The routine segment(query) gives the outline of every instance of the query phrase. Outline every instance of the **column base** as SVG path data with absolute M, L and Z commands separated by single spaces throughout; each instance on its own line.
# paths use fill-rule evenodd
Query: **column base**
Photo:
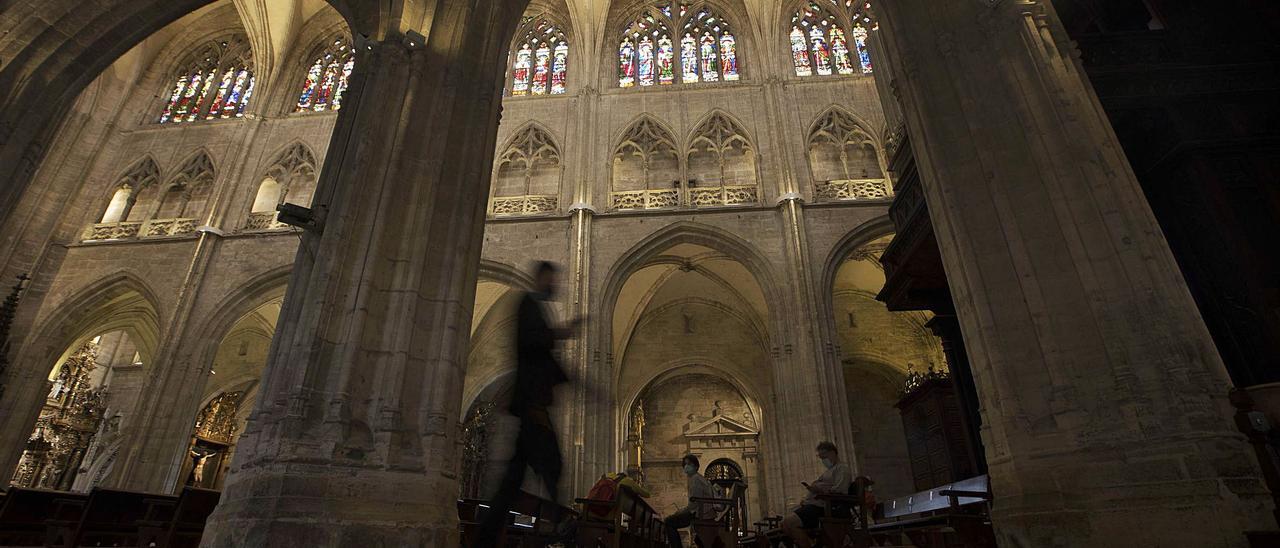
M 421 547 L 456 548 L 459 542 L 456 506 L 457 482 L 436 472 L 374 470 L 340 465 L 279 463 L 235 471 L 229 478 L 218 506 L 207 522 L 201 544 L 205 548 L 258 547 L 285 548 L 355 547 Z
M 991 518 L 999 546 L 1027 547 L 1150 546 L 1249 547 L 1245 531 L 1275 529 L 1270 516 L 1272 503 L 1265 485 L 1257 476 L 1253 455 L 1237 450 L 1246 446 L 1227 436 L 1180 443 L 1162 450 L 1134 451 L 1122 460 L 1116 460 L 1117 453 L 1094 455 L 1089 463 L 1062 461 L 1033 464 L 1039 473 L 1031 474 L 1008 462 L 991 466 L 994 500 Z M 1001 475 L 1019 474 L 1022 485 L 1016 477 L 1000 482 Z M 1082 451 L 1076 458 L 1092 458 Z

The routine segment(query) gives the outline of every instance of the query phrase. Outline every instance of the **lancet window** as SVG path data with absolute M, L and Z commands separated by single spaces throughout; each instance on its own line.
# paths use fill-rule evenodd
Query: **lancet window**
M 524 17 L 511 49 L 508 93 L 513 96 L 565 94 L 569 45 L 562 28 L 545 15 Z
M 680 0 L 664 0 L 644 10 L 623 32 L 618 49 L 618 81 L 620 87 L 667 85 L 678 82 L 683 83 L 734 81 L 739 79 L 739 60 L 736 38 L 727 22 L 708 5 Z
M 536 126 L 530 126 L 517 132 L 508 145 L 498 156 L 493 186 L 494 190 L 491 211 L 494 215 L 514 215 L 553 212 L 557 209 L 562 169 L 560 151 L 549 134 Z
M 325 42 L 319 52 L 315 54 L 302 84 L 302 88 L 294 112 L 340 110 L 354 65 L 354 54 L 350 39 L 342 34 Z
M 204 211 L 209 197 L 214 176 L 213 163 L 206 154 L 200 153 L 189 160 L 180 171 L 168 184 L 151 216 L 152 219 L 190 219 L 200 216 Z
M 789 40 L 794 70 L 797 76 L 868 74 L 872 73 L 872 64 L 868 48 L 869 32 L 875 26 L 870 14 L 871 4 L 868 0 L 812 0 L 801 6 L 793 15 Z
M 748 139 L 744 130 L 724 114 L 716 112 L 696 129 L 690 141 L 687 153 L 687 186 L 689 204 L 693 206 L 734 205 L 758 202 L 756 154 Z
M 187 56 L 177 74 L 170 80 L 172 87 L 165 93 L 168 99 L 159 118 L 159 123 L 178 123 L 242 117 L 252 97 L 255 83 L 251 48 L 243 35 L 229 36 L 206 43 Z

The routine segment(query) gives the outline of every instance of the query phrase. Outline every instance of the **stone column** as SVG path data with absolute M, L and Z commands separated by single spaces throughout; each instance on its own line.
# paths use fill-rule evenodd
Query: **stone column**
M 1045 0 L 888 0 L 877 3 L 885 48 L 903 110 L 983 407 L 984 439 L 994 495 L 993 522 L 1001 546 L 1245 546 L 1244 530 L 1272 527 L 1269 499 L 1253 455 L 1231 423 L 1226 372 L 1137 182 L 1051 5 Z
M 431 4 L 424 20 L 408 13 L 393 21 L 429 20 L 426 38 L 391 30 L 383 40 L 357 40 L 358 56 L 348 99 L 340 115 L 313 204 L 322 226 L 306 234 L 300 247 L 256 407 L 241 438 L 219 507 L 209 519 L 202 544 L 208 547 L 255 546 L 456 546 L 458 416 L 505 61 L 506 43 L 526 2 L 439 1 Z

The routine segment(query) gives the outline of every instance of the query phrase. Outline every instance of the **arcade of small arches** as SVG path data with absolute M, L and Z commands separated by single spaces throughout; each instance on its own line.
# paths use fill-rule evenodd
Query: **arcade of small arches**
M 829 439 L 883 499 L 910 494 L 959 472 L 921 455 L 927 430 L 911 400 L 950 375 L 960 324 L 955 311 L 895 311 L 886 306 L 887 262 L 899 217 L 923 211 L 923 196 L 897 202 L 905 102 L 889 61 L 903 53 L 886 39 L 872 2 L 847 0 L 531 0 L 500 25 L 506 2 L 432 14 L 405 12 L 398 25 L 428 24 L 425 34 L 369 24 L 373 18 L 341 1 L 283 0 L 275 7 L 216 0 L 197 5 L 121 54 L 78 94 L 3 232 L 2 271 L 30 273 L 13 326 L 0 403 L 0 463 L 14 486 L 82 492 L 102 487 L 173 495 L 190 486 L 225 491 L 205 545 L 228 546 L 289 537 L 288 512 L 320 516 L 314 545 L 343 545 L 341 523 L 385 545 L 410 522 L 414 544 L 449 545 L 457 535 L 452 496 L 483 498 L 495 490 L 516 424 L 503 410 L 512 386 L 515 304 L 533 285 L 528 266 L 545 259 L 564 266 L 564 294 L 548 310 L 554 318 L 587 317 L 583 333 L 560 354 L 576 382 L 560 390 L 551 413 L 565 458 L 561 493 L 582 497 L 602 473 L 638 466 L 656 511 L 668 515 L 687 502 L 680 457 L 698 455 L 709 478 L 746 484 L 745 500 L 755 516 L 784 514 L 805 494 L 799 484 L 821 473 L 812 446 Z M 996 408 L 990 394 L 1019 392 L 1018 379 L 984 371 L 969 378 L 982 389 L 983 430 L 966 439 L 971 476 L 986 472 L 988 455 L 1007 467 L 1025 452 L 1045 452 L 1077 410 Z M 505 33 L 498 39 L 439 28 L 476 12 Z M 360 133 L 386 111 L 396 111 L 394 131 Z M 1004 542 L 1028 527 L 1018 505 Z M 455 125 L 488 112 L 496 129 Z M 1074 398 L 1069 386 L 1045 383 L 1042 393 Z M 1010 423 L 1048 433 L 1026 442 Z M 1008 359 L 992 346 L 980 346 L 981 360 Z M 1028 479 L 1006 468 L 1007 479 L 1004 488 Z M 423 59 L 448 56 L 448 71 Z M 1019 505 L 1038 495 L 1017 492 Z

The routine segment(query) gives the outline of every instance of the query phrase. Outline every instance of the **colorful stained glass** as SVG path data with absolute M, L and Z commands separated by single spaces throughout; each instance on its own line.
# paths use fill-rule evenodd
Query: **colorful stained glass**
M 844 75 L 853 74 L 853 68 L 850 62 L 848 46 L 843 33 L 838 27 L 833 26 L 830 30 L 830 45 L 832 61 L 837 73 Z
M 811 49 L 814 60 L 814 67 L 818 75 L 829 75 L 832 73 L 830 60 L 830 54 L 825 39 L 821 30 L 816 26 L 810 29 L 810 37 Z
M 812 74 L 808 53 L 808 48 L 804 34 L 799 27 L 793 27 L 793 31 L 790 34 L 793 63 L 795 70 L 797 76 L 808 76 Z
M 635 81 L 635 54 L 633 45 L 629 39 L 624 39 L 619 48 L 619 87 L 630 87 L 634 85 Z
M 533 76 L 530 90 L 532 95 L 541 95 L 546 94 L 547 90 L 550 67 L 549 67 L 551 51 L 547 44 L 544 43 L 539 46 L 535 52 L 535 60 Z
M 700 41 L 699 50 L 701 61 L 701 67 L 702 80 L 707 82 L 718 81 L 719 77 L 719 64 L 717 54 L 717 47 L 715 39 L 708 33 L 703 35 Z
M 335 110 L 340 109 L 342 104 L 342 100 L 349 83 L 350 77 L 354 67 L 354 59 L 350 59 L 344 64 L 341 76 L 338 84 L 338 88 L 335 92 L 331 108 Z
M 655 67 L 653 45 L 648 36 L 644 36 L 640 41 L 638 46 L 639 74 L 638 80 L 641 86 L 650 86 L 654 84 L 654 71 Z
M 664 85 L 673 83 L 675 78 L 674 45 L 669 37 L 663 36 L 658 43 L 657 63 L 658 65 L 658 77 L 659 83 Z
M 720 40 L 720 49 L 721 67 L 725 81 L 735 81 L 739 79 L 736 61 L 736 42 L 734 37 L 728 33 L 724 33 Z
M 222 110 L 221 117 L 226 118 L 233 117 L 239 117 L 243 115 L 244 98 L 249 76 L 249 71 L 242 69 L 237 73 L 236 78 L 231 90 L 224 103 Z
M 213 70 L 209 70 L 204 74 L 199 93 L 193 97 L 193 102 L 185 120 L 189 122 L 198 119 L 203 112 L 205 105 L 207 105 L 206 99 L 211 89 L 214 85 L 216 72 Z
M 160 123 L 164 123 L 168 121 L 172 118 L 174 110 L 182 94 L 188 80 L 186 75 L 182 75 L 177 78 L 175 86 L 169 97 L 161 116 Z
M 235 73 L 234 69 L 229 69 L 223 75 L 219 83 L 218 88 L 208 109 L 204 119 L 212 119 L 221 117 L 223 104 L 226 99 L 231 87 Z
M 528 94 L 532 51 L 528 44 L 524 44 L 516 54 L 516 58 L 513 65 L 512 76 L 513 81 L 512 88 L 512 95 L 519 96 Z
M 698 81 L 698 57 L 697 44 L 694 38 L 690 35 L 686 34 L 680 43 L 680 52 L 682 79 L 683 83 L 694 83 Z
M 322 60 L 317 60 L 308 71 L 302 92 L 300 96 L 295 110 L 303 110 L 311 107 L 323 68 Z
M 863 74 L 869 74 L 873 72 L 871 60 L 867 45 L 868 33 L 866 29 L 860 25 L 856 25 L 853 29 L 852 33 L 860 64 Z
M 566 90 L 565 85 L 567 64 L 568 46 L 562 42 L 555 48 L 552 64 L 551 87 L 551 94 L 563 94 Z

